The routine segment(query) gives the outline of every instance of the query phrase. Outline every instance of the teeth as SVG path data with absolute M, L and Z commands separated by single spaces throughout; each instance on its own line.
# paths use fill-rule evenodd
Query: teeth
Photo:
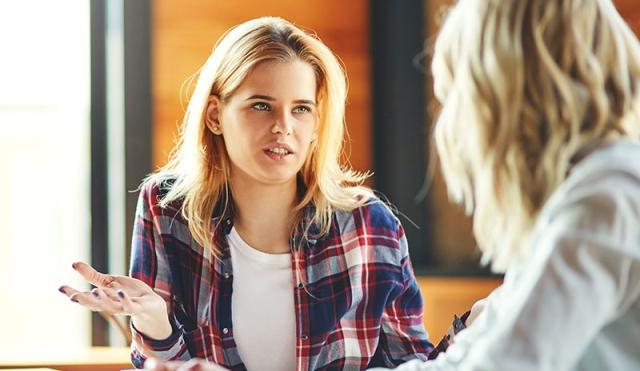
M 288 151 L 286 149 L 280 148 L 271 148 L 273 149 L 269 149 L 269 151 L 279 155 L 284 155 L 288 154 Z

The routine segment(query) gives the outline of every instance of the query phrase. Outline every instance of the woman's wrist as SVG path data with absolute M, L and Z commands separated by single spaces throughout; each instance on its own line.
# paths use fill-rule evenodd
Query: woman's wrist
M 156 340 L 163 340 L 168 338 L 172 334 L 173 330 L 168 318 L 168 315 L 166 314 L 159 316 L 132 316 L 131 319 L 133 325 L 137 331 L 149 338 Z

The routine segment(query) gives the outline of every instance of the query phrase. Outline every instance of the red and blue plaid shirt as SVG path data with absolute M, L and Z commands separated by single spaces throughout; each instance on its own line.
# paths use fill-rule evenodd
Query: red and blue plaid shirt
M 400 222 L 380 200 L 374 199 L 351 212 L 335 211 L 328 235 L 317 240 L 301 237 L 293 238 L 300 248 L 292 249 L 296 336 L 296 370 L 358 370 L 374 366 L 393 366 L 415 358 L 425 360 L 433 348 L 424 329 L 422 299 L 409 259 L 406 239 Z M 213 216 L 212 225 L 222 218 L 221 228 L 214 234 L 223 250 L 219 259 L 195 242 L 177 206 L 159 207 L 159 201 L 166 192 L 165 188 L 148 183 L 141 190 L 135 222 L 131 261 L 131 276 L 144 281 L 167 301 L 173 333 L 165 340 L 153 340 L 133 328 L 132 361 L 135 367 L 142 367 L 145 359 L 150 356 L 166 360 L 187 360 L 194 357 L 203 358 L 233 370 L 245 369 L 234 341 L 231 306 L 233 271 L 226 237 L 232 226 L 232 215 Z M 302 219 L 310 220 L 310 209 Z

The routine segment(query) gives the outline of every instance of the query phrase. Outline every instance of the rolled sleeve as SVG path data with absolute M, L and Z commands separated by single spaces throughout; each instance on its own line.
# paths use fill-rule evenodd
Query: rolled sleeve
M 164 360 L 186 360 L 190 359 L 183 336 L 183 329 L 174 316 L 170 316 L 169 320 L 172 328 L 172 332 L 170 336 L 163 340 L 152 339 L 136 329 L 132 321 L 130 326 L 133 335 L 131 344 L 132 352 L 131 358 L 133 365 L 137 368 L 142 368 L 146 359 L 152 357 Z

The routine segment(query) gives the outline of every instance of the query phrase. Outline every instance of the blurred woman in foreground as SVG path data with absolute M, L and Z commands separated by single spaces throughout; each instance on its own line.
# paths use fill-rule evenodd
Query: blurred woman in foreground
M 638 104 L 640 73 L 640 47 L 637 39 L 609 0 L 460 0 L 451 11 L 438 38 L 433 63 L 436 96 L 443 105 L 435 130 L 436 142 L 450 196 L 473 215 L 474 233 L 485 258 L 497 272 L 506 272 L 504 284 L 489 296 L 483 311 L 471 326 L 457 336 L 453 345 L 431 362 L 412 361 L 400 366 L 399 370 L 640 370 L 640 154 Z

